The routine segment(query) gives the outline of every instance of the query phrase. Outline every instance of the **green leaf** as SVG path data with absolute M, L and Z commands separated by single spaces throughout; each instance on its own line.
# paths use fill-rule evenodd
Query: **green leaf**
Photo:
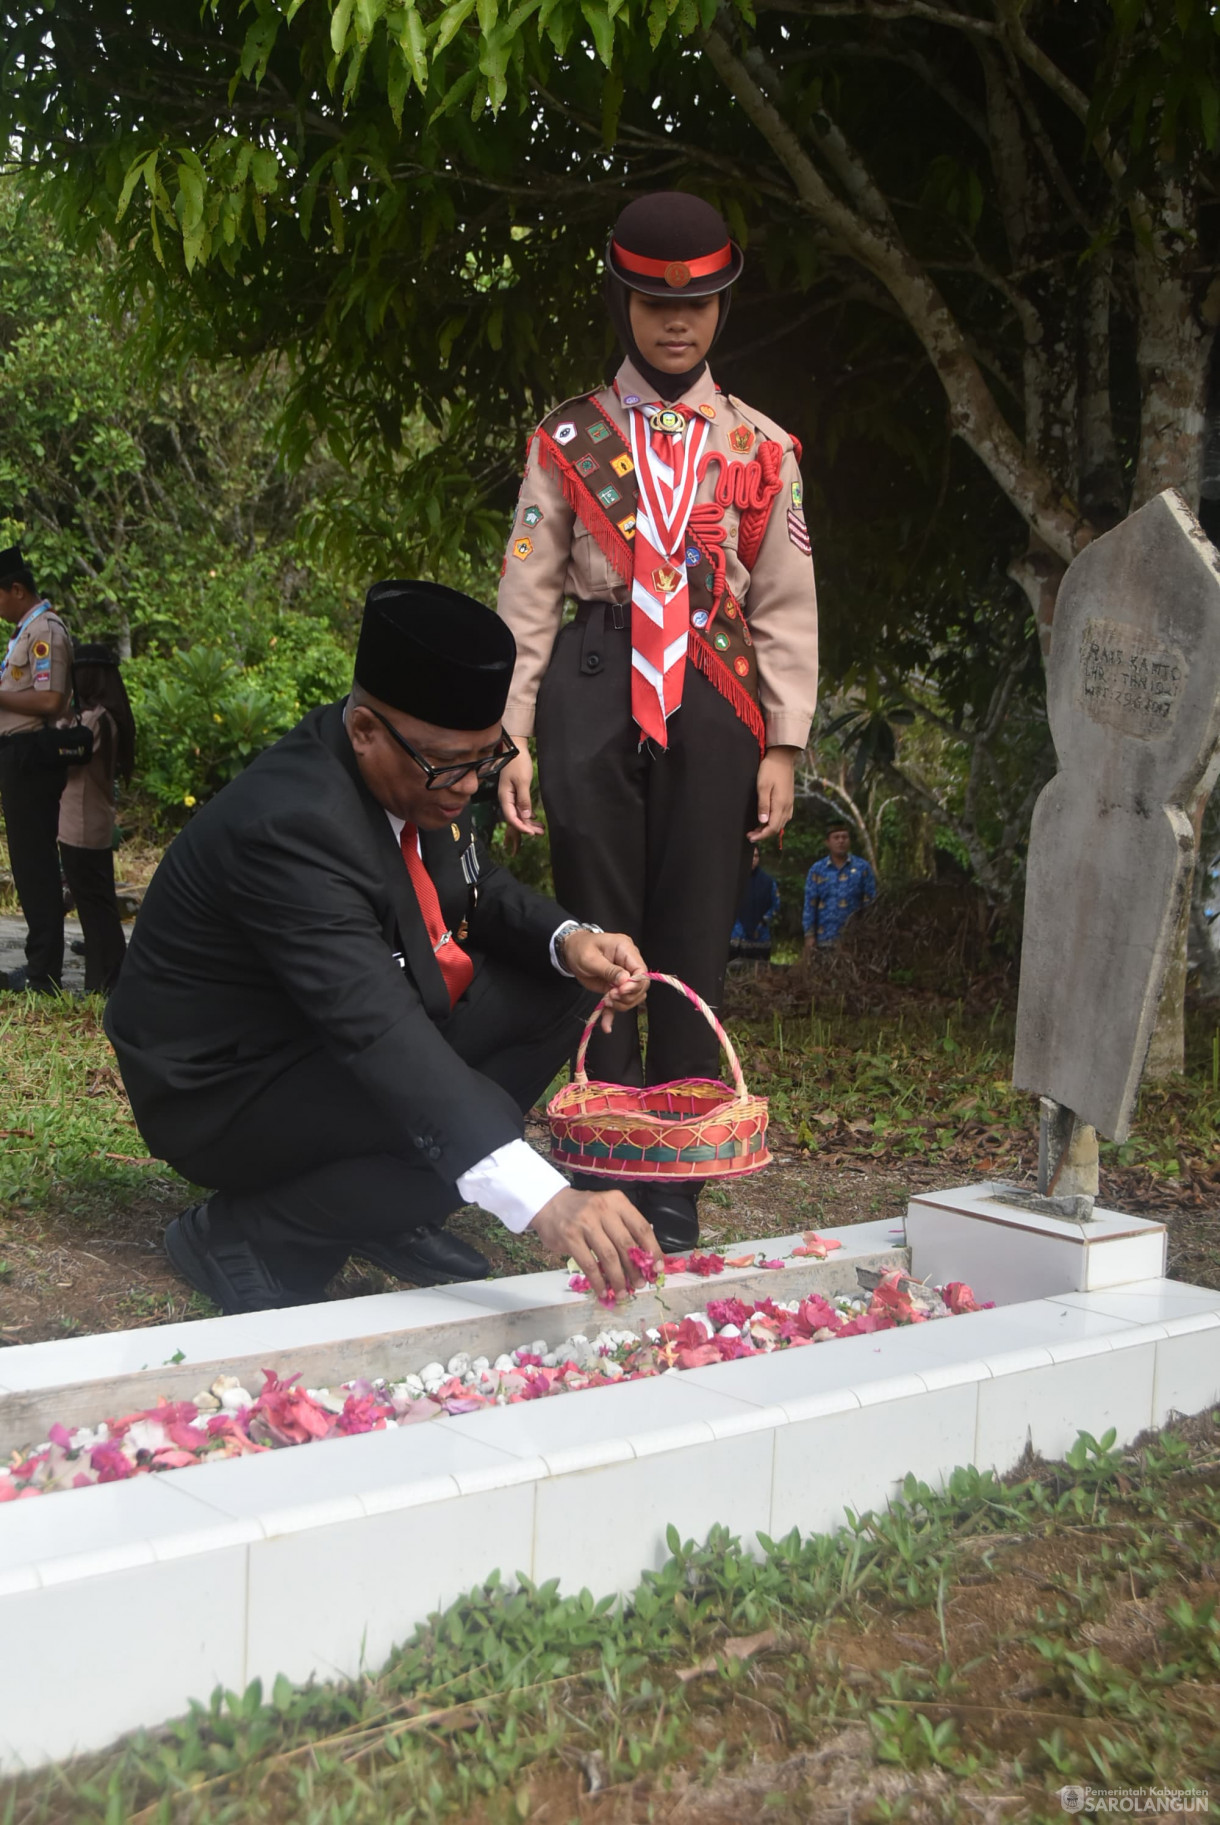
M 330 31 L 330 44 L 336 58 L 340 57 L 346 47 L 353 9 L 354 0 L 338 0 L 331 18 Z
M 434 56 L 448 45 L 474 9 L 476 0 L 456 0 L 456 4 L 450 5 L 441 16 L 439 29 L 432 48 Z
M 147 178 L 150 165 L 155 168 L 157 153 L 142 155 L 130 164 L 126 173 L 116 208 L 116 221 L 121 221 L 129 205 L 134 189 L 142 178 Z
M 581 11 L 590 30 L 596 52 L 601 62 L 609 69 L 613 58 L 615 26 L 600 0 L 581 0 Z
M 257 191 L 264 196 L 272 194 L 277 186 L 279 175 L 279 164 L 275 151 L 267 147 L 259 147 L 254 151 L 251 161 L 251 171 L 253 182 Z

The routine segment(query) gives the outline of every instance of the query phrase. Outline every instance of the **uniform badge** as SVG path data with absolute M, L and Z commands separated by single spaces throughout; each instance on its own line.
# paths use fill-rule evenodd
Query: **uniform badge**
M 649 422 L 653 431 L 673 435 L 681 435 L 685 429 L 686 423 L 684 415 L 675 408 L 666 407 L 649 414 Z
M 24 668 L 16 665 L 12 665 L 7 668 L 8 672 L 8 676 L 14 680 L 20 679 L 24 674 Z
M 577 472 L 586 479 L 594 473 L 600 466 L 597 459 L 587 452 L 574 465 Z
M 732 451 L 743 454 L 747 453 L 752 449 L 754 442 L 754 432 L 749 426 L 739 425 L 730 432 L 728 440 Z
M 659 596 L 667 596 L 674 593 L 678 588 L 681 580 L 678 570 L 672 566 L 663 565 L 657 567 L 652 571 L 651 578 L 653 593 Z
M 622 403 L 626 406 L 634 406 L 642 403 L 638 394 L 633 393 L 624 396 Z
M 621 499 L 620 491 L 612 485 L 608 484 L 597 491 L 597 498 L 604 507 L 610 508 Z
M 749 662 L 742 654 L 736 657 L 733 663 L 736 674 L 743 679 L 747 677 L 749 673 Z
M 526 526 L 531 528 L 535 527 L 543 520 L 544 516 L 542 509 L 534 503 L 526 507 L 522 515 L 522 521 Z
M 798 508 L 802 507 L 803 503 L 803 482 L 798 479 L 791 484 L 791 498 L 793 507 Z
M 38 641 L 33 645 L 32 652 L 33 656 L 36 660 L 41 659 L 45 659 L 49 657 L 50 649 L 49 644 L 44 641 Z
M 577 434 L 577 426 L 571 421 L 565 421 L 555 428 L 554 437 L 555 442 L 561 445 L 565 445 L 574 440 Z
M 717 632 L 713 638 L 713 642 L 718 651 L 722 652 L 726 651 L 730 644 L 729 636 L 723 632 Z
M 701 629 L 705 628 L 708 624 L 709 616 L 708 611 L 704 610 L 698 610 L 693 614 L 692 619 L 693 624 L 696 628 Z
M 685 556 L 685 562 L 688 567 L 695 567 L 700 561 L 701 555 L 697 548 L 691 546 L 686 549 Z
M 690 267 L 685 261 L 671 261 L 665 268 L 663 275 L 666 284 L 674 289 L 682 289 L 689 285 L 692 275 Z
M 620 532 L 629 540 L 635 536 L 636 518 L 635 514 L 629 514 L 617 522 Z
M 461 832 L 458 823 L 451 823 L 451 831 L 454 841 L 456 842 L 461 840 Z
M 610 427 L 603 422 L 596 422 L 589 427 L 587 435 L 591 442 L 599 443 L 611 435 Z
M 707 420 L 712 421 L 716 419 L 716 408 L 709 403 L 703 403 L 697 408 L 700 414 Z
M 524 562 L 533 552 L 533 541 L 527 536 L 515 541 L 513 545 L 513 555 Z
M 615 474 L 621 478 L 632 472 L 634 465 L 632 458 L 625 452 L 612 459 L 610 466 Z
M 735 619 L 738 612 L 736 606 L 730 601 L 726 601 L 724 608 L 724 612 L 726 619 Z
M 802 514 L 798 510 L 790 509 L 787 516 L 789 539 L 803 555 L 811 556 L 811 545 L 810 536 Z

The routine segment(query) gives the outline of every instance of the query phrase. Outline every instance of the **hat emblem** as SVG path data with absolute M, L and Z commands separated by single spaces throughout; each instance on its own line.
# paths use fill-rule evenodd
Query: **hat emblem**
M 672 261 L 666 265 L 663 275 L 665 283 L 673 289 L 683 289 L 690 283 L 692 276 L 690 266 L 684 261 Z

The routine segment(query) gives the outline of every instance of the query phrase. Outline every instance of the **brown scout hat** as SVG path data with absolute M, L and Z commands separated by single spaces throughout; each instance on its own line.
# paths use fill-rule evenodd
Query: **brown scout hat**
M 631 290 L 658 296 L 709 296 L 726 290 L 740 275 L 745 261 L 740 248 L 731 240 L 726 223 L 718 211 L 703 199 L 680 192 L 656 192 L 633 201 L 621 212 L 607 246 L 606 265 L 612 275 Z

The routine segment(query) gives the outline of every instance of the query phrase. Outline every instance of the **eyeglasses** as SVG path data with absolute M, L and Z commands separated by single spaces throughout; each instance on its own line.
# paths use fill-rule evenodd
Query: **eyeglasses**
M 397 744 L 407 753 L 426 776 L 425 790 L 434 791 L 455 786 L 473 771 L 481 785 L 497 778 L 511 760 L 518 755 L 519 750 L 509 737 L 502 734 L 497 752 L 476 761 L 435 765 L 427 761 L 394 727 L 386 717 L 366 703 L 362 706 L 380 721 Z

